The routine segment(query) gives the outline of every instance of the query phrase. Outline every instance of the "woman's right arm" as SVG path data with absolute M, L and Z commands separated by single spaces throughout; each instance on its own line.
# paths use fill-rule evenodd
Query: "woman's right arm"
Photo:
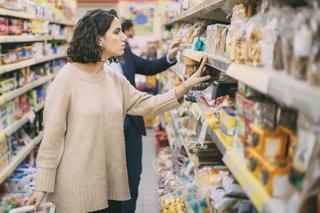
M 63 77 L 58 75 L 49 87 L 46 99 L 44 113 L 44 132 L 43 139 L 41 143 L 37 158 L 36 187 L 36 193 L 31 197 L 27 203 L 29 205 L 34 205 L 38 206 L 44 197 L 44 193 L 50 193 L 54 192 L 56 173 L 57 168 L 62 156 L 64 148 L 65 135 L 67 127 L 67 115 L 70 99 L 70 91 L 69 84 Z

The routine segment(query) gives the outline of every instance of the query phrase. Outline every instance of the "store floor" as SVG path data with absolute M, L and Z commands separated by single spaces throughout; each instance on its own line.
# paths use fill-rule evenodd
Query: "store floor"
M 139 196 L 137 204 L 137 209 L 136 213 L 159 213 L 160 211 L 159 202 L 159 198 L 157 192 L 158 184 L 158 180 L 156 172 L 156 143 L 155 139 L 151 130 L 147 130 L 147 136 L 143 138 L 143 169 L 141 181 L 139 191 Z

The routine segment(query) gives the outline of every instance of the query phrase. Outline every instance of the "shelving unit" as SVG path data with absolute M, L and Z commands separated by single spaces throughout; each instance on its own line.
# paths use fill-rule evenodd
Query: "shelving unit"
M 30 69 L 31 73 L 26 72 L 20 69 L 44 63 L 38 67 L 43 68 L 45 63 L 53 60 L 65 58 L 66 54 L 63 49 L 70 38 L 69 34 L 71 27 L 75 25 L 76 0 L 65 2 L 55 2 L 49 1 L 43 5 L 31 5 L 31 3 L 17 1 L 12 3 L 4 2 L 2 6 L 10 5 L 10 9 L 0 8 L 0 16 L 6 18 L 7 23 L 2 23 L 13 29 L 8 29 L 11 33 L 3 32 L 7 35 L 0 35 L 0 45 L 4 51 L 4 57 L 11 57 L 10 53 L 18 50 L 12 48 L 22 47 L 29 45 L 36 46 L 39 51 L 44 49 L 47 55 L 33 54 L 27 59 L 20 61 L 15 60 L 16 63 L 0 65 L 0 73 L 4 87 L 10 87 L 11 79 L 17 76 L 17 81 L 22 78 L 27 78 L 31 79 L 33 75 L 41 75 L 38 69 Z M 6 180 L 16 169 L 22 163 L 27 163 L 27 167 L 35 163 L 32 154 L 29 162 L 25 160 L 36 148 L 43 138 L 43 133 L 40 128 L 42 117 L 39 113 L 44 109 L 44 103 L 43 99 L 46 91 L 42 86 L 46 85 L 52 81 L 56 75 L 56 69 L 65 63 L 59 60 L 55 63 L 50 64 L 50 69 L 55 73 L 46 73 L 47 75 L 41 76 L 36 80 L 23 86 L 7 92 L 0 96 L 0 105 L 8 111 L 8 116 L 4 117 L 3 114 L 0 121 L 4 124 L 5 120 L 1 120 L 10 117 L 12 112 L 16 114 L 18 109 L 22 109 L 27 107 L 31 107 L 28 112 L 5 128 L 0 129 L 0 139 L 3 143 L 3 148 L 6 144 L 10 150 L 18 149 L 16 156 L 12 156 L 11 151 L 2 150 L 1 154 L 2 160 L 2 168 L 0 171 L 0 184 L 10 182 Z M 18 200 L 22 198 L 23 190 L 15 191 L 9 187 L 5 194 Z M 25 146 L 19 147 L 13 141 L 16 139 L 23 140 L 34 134 L 38 134 L 35 138 L 25 140 Z M 21 30 L 23 22 L 23 30 L 26 27 L 31 28 L 31 33 L 27 35 L 10 35 Z M 13 134 L 30 122 L 30 128 L 25 128 L 23 132 L 23 136 Z M 20 96 L 28 93 L 38 87 L 42 88 L 31 96 L 20 98 Z M 44 33 L 40 34 L 40 32 L 47 32 L 51 26 L 48 24 L 55 24 L 61 26 L 54 26 L 51 35 Z M 31 106 L 35 100 L 42 101 L 34 107 Z M 1 210 L 7 208 L 2 200 L 1 205 Z M 37 16 L 35 10 L 39 11 L 37 14 L 45 14 L 47 17 Z M 4 164 L 8 157 L 10 159 L 9 163 Z M 64 28 L 64 35 L 60 35 Z M 18 9 L 24 7 L 24 11 Z M 11 27 L 17 27 L 17 31 Z M 14 103 L 6 103 L 13 100 Z M 67 16 L 71 18 L 61 18 Z M 18 18 L 20 22 L 15 22 Z M 33 178 L 31 173 L 29 178 Z M 57 17 L 52 19 L 48 17 Z M 21 202 L 16 205 L 20 206 Z M 55 14 L 51 15 L 53 11 Z
M 291 106 L 311 115 L 315 116 L 316 119 L 320 119 L 320 89 L 311 86 L 304 82 L 296 80 L 289 76 L 283 72 L 281 73 L 263 68 L 237 64 L 230 61 L 224 57 L 191 50 L 183 50 L 182 56 L 199 62 L 205 53 L 208 57 L 207 65 L 212 67 L 237 80 L 244 83 L 262 93 L 266 94 Z M 223 155 L 224 162 L 259 212 L 285 212 L 288 206 L 285 200 L 273 198 L 269 195 L 264 187 L 253 175 L 247 168 L 245 161 L 241 159 L 232 146 L 229 145 L 220 129 L 213 129 L 208 126 L 207 133 Z M 166 25 L 172 25 L 181 22 L 188 22 L 202 18 L 218 21 L 223 21 L 227 22 L 226 18 L 221 16 L 222 1 L 211 1 L 207 0 L 178 17 Z M 206 122 L 206 114 L 198 103 L 193 103 L 189 108 L 194 117 L 202 123 Z M 187 79 L 180 73 L 176 75 L 182 80 Z M 172 139 L 170 135 L 170 146 Z M 188 157 L 191 158 L 188 152 Z M 206 198 L 207 202 L 210 199 Z
M 285 104 L 301 111 L 318 121 L 320 120 L 320 88 L 309 85 L 307 82 L 298 80 L 295 79 L 284 72 L 279 72 L 260 67 L 256 67 L 228 62 L 228 60 L 217 56 L 208 55 L 208 65 L 218 69 L 229 76 L 239 81 L 244 83 L 260 92 L 268 95 Z M 184 50 L 183 55 L 196 61 L 200 61 L 201 57 L 206 53 L 189 50 Z M 220 66 L 216 65 L 220 63 Z
M 53 54 L 48 56 L 44 56 L 36 59 L 34 58 L 11 64 L 0 66 L 0 75 L 7 72 L 13 71 L 19 69 L 37 64 L 39 64 L 48 61 L 57 59 L 62 58 L 66 56 L 64 52 L 63 54 Z
M 46 41 L 55 40 L 59 40 L 66 41 L 69 39 L 65 36 L 56 36 L 42 35 L 44 36 L 38 35 L 39 36 L 33 35 L 22 35 L 20 36 L 0 36 L 0 43 L 14 43 L 29 42 Z
M 187 10 L 187 11 L 182 13 L 181 15 L 177 17 L 172 21 L 166 24 L 167 25 L 172 25 L 175 23 L 183 21 L 191 21 L 200 18 L 213 20 L 221 22 L 227 22 L 226 15 L 221 9 L 225 1 L 221 0 L 205 0 L 199 4 Z
M 21 119 L 17 121 L 13 124 L 4 129 L 3 131 L 6 136 L 9 136 L 15 132 L 19 129 L 24 125 L 33 119 L 35 115 L 35 112 L 37 112 L 41 110 L 44 106 L 44 104 L 38 104 L 34 109 L 30 110 L 30 112 L 24 115 Z
M 47 21 L 50 23 L 60 24 L 63 25 L 71 26 L 75 25 L 75 21 L 60 20 L 56 19 L 49 19 L 39 18 L 32 14 L 26 13 L 28 12 L 20 11 L 16 11 L 3 8 L 0 8 L 0 15 L 2 16 L 6 16 L 18 18 L 25 19 L 31 19 L 36 20 Z
M 232 148 L 233 147 L 227 147 L 225 141 L 224 143 L 223 137 L 219 130 L 213 129 L 208 126 L 208 134 L 212 140 L 217 146 L 220 151 L 223 155 L 223 160 L 226 165 L 242 187 L 243 189 L 257 208 L 259 212 L 263 212 L 264 209 L 267 203 L 271 202 L 271 199 L 274 202 L 283 203 L 283 201 L 279 199 L 273 199 L 270 197 L 262 185 L 251 173 L 247 168 L 244 162 Z M 197 120 L 201 120 L 202 123 L 205 122 L 204 112 L 200 110 L 202 109 L 197 103 L 193 103 L 190 108 L 193 115 Z
M 41 133 L 36 137 L 28 144 L 23 148 L 15 158 L 5 169 L 0 172 L 0 184 L 4 182 L 14 171 L 25 158 L 33 151 L 34 147 L 38 145 L 42 139 L 43 135 L 43 133 Z
M 50 75 L 43 77 L 29 84 L 22 87 L 23 88 L 16 89 L 7 93 L 6 93 L 1 96 L 0 97 L 0 105 L 17 97 L 33 89 L 46 83 L 47 83 L 52 80 L 55 76 L 54 74 L 50 74 Z

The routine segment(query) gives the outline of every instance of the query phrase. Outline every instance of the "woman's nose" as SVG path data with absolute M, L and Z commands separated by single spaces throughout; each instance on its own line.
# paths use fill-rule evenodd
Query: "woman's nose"
M 122 32 L 121 33 L 121 39 L 122 41 L 126 41 L 127 40 L 127 36 Z

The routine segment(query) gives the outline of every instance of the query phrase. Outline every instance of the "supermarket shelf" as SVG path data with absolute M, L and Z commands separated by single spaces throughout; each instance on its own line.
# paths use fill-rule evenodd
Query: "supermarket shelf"
M 23 42 L 27 42 L 42 41 L 49 40 L 53 38 L 50 36 L 38 36 L 30 35 L 26 35 L 24 36 L 0 36 L 0 43 L 8 43 Z
M 311 86 L 308 82 L 295 79 L 284 72 L 278 72 L 270 70 L 263 68 L 251 67 L 246 65 L 232 64 L 228 70 L 227 69 L 227 74 L 236 79 L 265 94 L 269 95 L 280 102 L 287 105 L 297 109 L 312 118 L 316 121 L 320 121 L 320 87 Z
M 20 36 L 0 36 L 0 43 L 12 43 L 29 42 L 41 41 L 56 40 L 61 40 L 66 41 L 69 39 L 65 36 L 52 36 L 46 35 L 42 36 L 38 35 L 39 36 L 31 35 L 22 35 Z
M 33 89 L 50 81 L 54 78 L 55 75 L 53 74 L 51 74 L 45 77 L 42 77 L 39 79 L 23 87 L 12 91 L 4 94 L 1 96 L 0 97 L 0 105 L 17 97 Z
M 228 68 L 229 69 L 231 62 L 227 59 L 221 56 L 218 56 L 210 54 L 206 54 L 205 52 L 199 51 L 195 51 L 188 49 L 187 49 L 183 51 L 183 55 L 196 61 L 200 62 L 201 58 L 205 55 L 207 55 L 208 59 L 207 65 L 208 65 L 223 72 L 227 72 Z
M 231 64 L 229 68 L 226 72 L 228 75 L 237 80 L 246 84 L 262 93 L 267 94 L 268 94 L 268 89 L 270 85 L 271 81 L 270 83 L 271 77 L 275 74 L 272 72 L 262 68 L 259 68 L 246 65 L 236 64 Z
M 40 103 L 42 104 L 39 104 L 35 107 L 33 109 L 35 113 L 36 113 L 43 109 L 44 107 L 44 103 Z
M 12 125 L 4 129 L 5 135 L 8 136 L 12 135 L 15 132 L 19 129 L 24 125 L 30 121 L 30 117 L 31 117 L 35 114 L 33 113 L 35 112 L 31 111 L 25 115 L 19 120 L 17 121 Z
M 194 60 L 200 62 L 200 61 L 203 55 L 204 57 L 205 53 L 206 52 L 199 51 L 195 51 L 188 49 L 186 49 L 182 52 L 183 56 L 184 56 Z
M 68 37 L 66 36 L 60 35 L 62 36 L 54 36 L 53 35 L 52 40 L 67 41 L 68 41 Z
M 30 14 L 26 12 L 21 11 L 17 11 L 1 8 L 0 9 L 0 15 L 2 16 L 6 16 L 18 18 L 25 19 L 33 19 L 45 21 L 49 21 L 47 22 L 58 24 L 71 26 L 75 25 L 75 22 L 73 21 L 59 20 L 55 19 L 51 19 L 39 18 L 32 14 Z
M 215 133 L 215 131 L 209 127 L 208 128 L 207 133 L 210 137 L 212 140 L 216 145 L 221 153 L 224 155 L 227 149 L 223 142 L 220 139 L 217 135 L 217 133 Z
M 227 150 L 225 156 L 224 154 L 223 160 L 230 170 L 250 199 L 256 207 L 257 208 L 259 212 L 263 212 L 264 207 L 265 205 L 271 198 L 263 187 L 247 168 L 245 164 L 238 156 L 235 151 L 231 150 Z
M 27 12 L 17 11 L 1 8 L 0 9 L 0 15 L 3 16 L 7 16 L 19 18 L 26 19 L 35 19 L 35 16 L 28 13 Z
M 0 74 L 1 74 L 15 70 L 30 66 L 48 61 L 56 59 L 65 57 L 65 53 L 61 54 L 54 54 L 35 59 L 35 58 L 22 61 L 17 63 L 6 65 L 1 65 L 0 68 Z
M 35 116 L 35 112 L 40 111 L 44 106 L 44 104 L 40 104 L 35 107 L 28 113 L 24 115 L 21 119 L 17 121 L 12 125 L 4 129 L 3 131 L 6 136 L 9 136 L 15 132 L 28 122 L 33 120 Z
M 0 184 L 4 182 L 14 171 L 25 158 L 31 153 L 35 146 L 36 146 L 41 142 L 43 135 L 42 131 L 38 136 L 34 138 L 31 142 L 24 147 L 15 158 L 0 174 Z
M 227 22 L 226 16 L 227 16 L 221 9 L 225 1 L 223 0 L 204 0 L 204 1 L 197 5 L 184 12 L 179 16 L 174 19 L 174 20 L 166 24 L 167 25 L 171 25 L 178 22 L 183 21 L 191 21 L 200 18 L 213 20 L 223 22 Z
M 289 76 L 284 72 L 280 72 L 282 73 L 277 73 L 271 77 L 270 82 L 268 86 L 268 93 L 277 100 L 287 105 L 295 108 L 304 113 L 317 122 L 320 121 L 320 87 L 311 86 L 308 82 L 294 79 L 293 77 Z
M 70 26 L 74 26 L 75 25 L 75 21 L 68 21 L 62 20 L 58 20 L 52 19 L 54 20 L 49 20 L 50 23 L 64 25 Z
M 316 121 L 320 121 L 320 87 L 311 86 L 308 82 L 295 79 L 284 72 L 278 72 L 264 68 L 232 63 L 222 57 L 216 56 L 208 55 L 208 62 L 207 64 L 224 72 L 231 77 L 250 86 L 258 91 L 274 98 L 280 102 L 303 112 L 311 118 L 312 118 Z M 199 62 L 204 53 L 190 50 L 184 50 L 183 55 Z
M 13 43 L 30 42 L 40 41 L 57 40 L 61 40 L 66 41 L 69 39 L 65 36 L 59 36 L 39 35 L 20 35 L 18 36 L 0 36 L 0 43 Z
M 231 147 L 224 143 L 225 140 L 223 135 L 219 129 L 212 129 L 208 124 L 207 133 L 211 139 L 217 146 L 219 150 L 222 154 L 225 154 L 226 150 Z M 203 113 L 198 103 L 193 103 L 190 108 L 193 115 L 196 119 L 201 121 L 201 123 L 202 123 L 206 122 L 205 115 L 204 111 Z

